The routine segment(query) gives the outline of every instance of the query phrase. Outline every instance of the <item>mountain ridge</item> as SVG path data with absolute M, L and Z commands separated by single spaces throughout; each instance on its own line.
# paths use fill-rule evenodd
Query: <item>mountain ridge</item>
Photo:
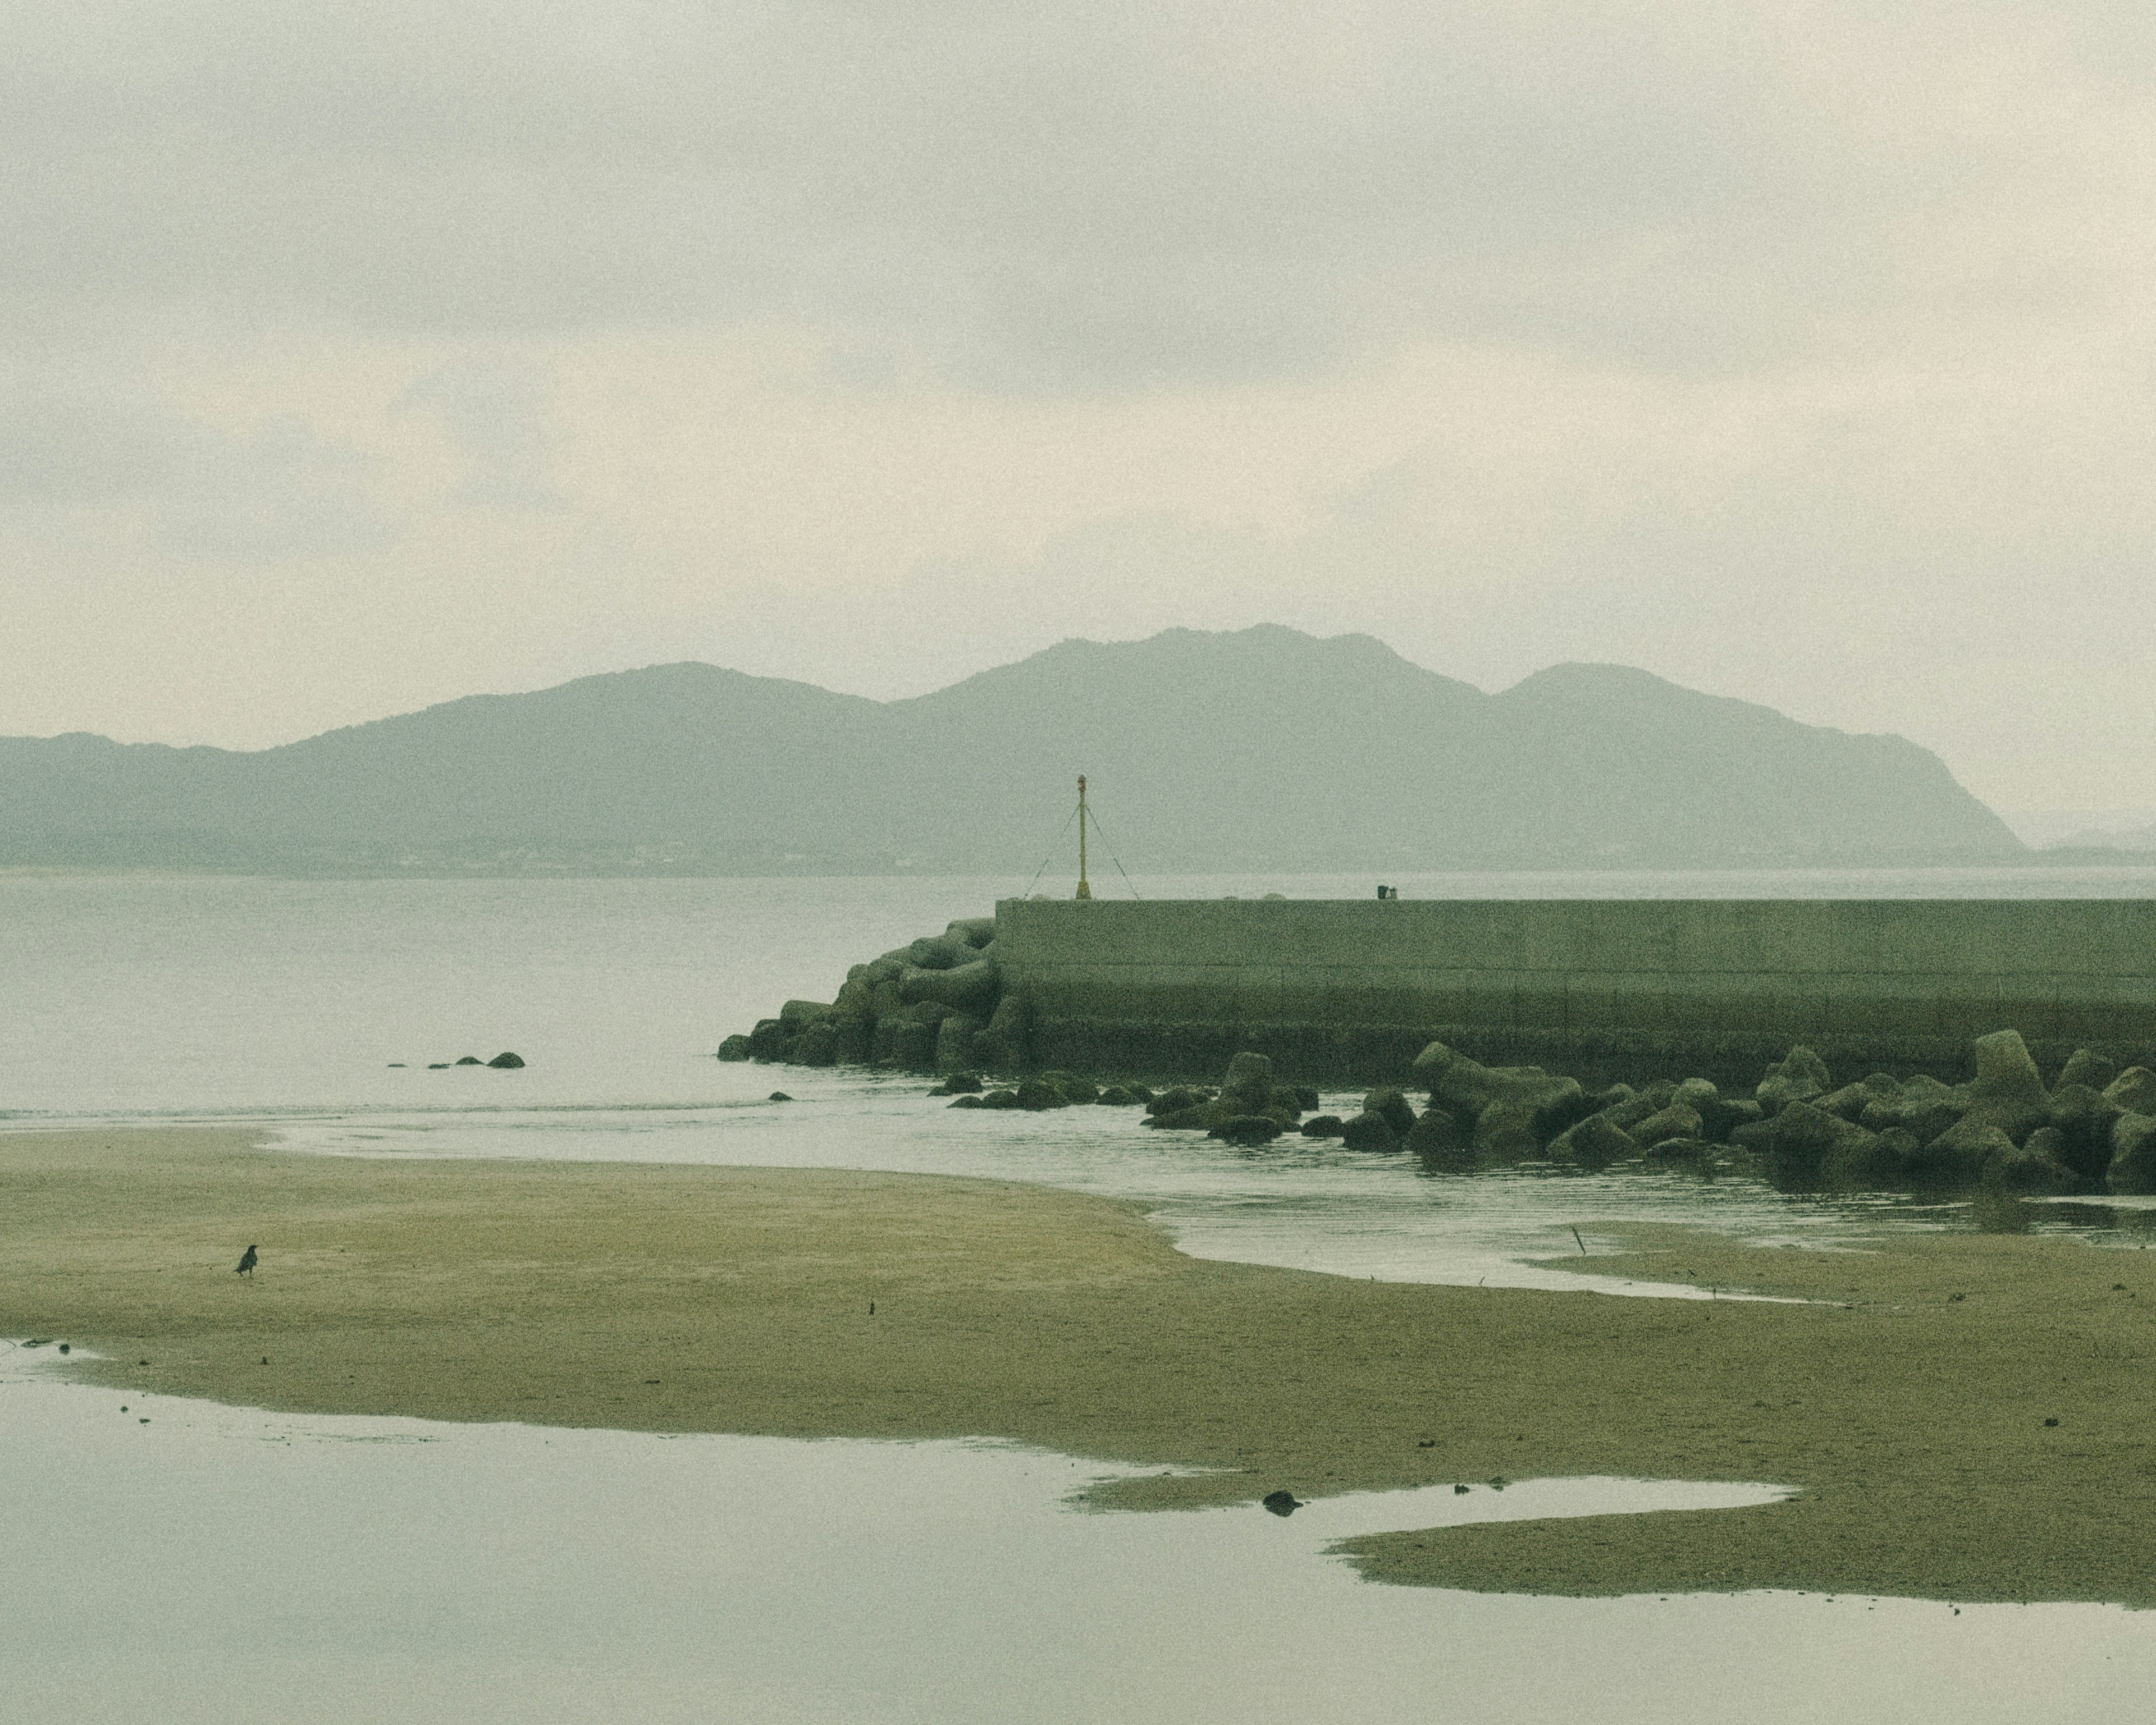
M 1806 725 L 1762 705 L 1690 690 L 1634 667 L 1577 663 L 1548 667 L 1493 695 L 1414 665 L 1371 635 L 1317 637 L 1270 624 L 1232 633 L 1174 629 L 1129 643 L 1071 639 L 927 694 L 885 702 L 689 660 L 596 675 L 524 694 L 470 696 L 254 752 L 115 742 L 80 732 L 54 739 L 0 738 L 0 865 L 216 867 L 309 873 L 1029 871 L 1067 814 L 1071 778 L 1091 773 L 1126 863 L 1153 872 L 1554 867 L 1743 867 L 2015 860 L 2027 850 L 1933 754 L 1904 738 Z

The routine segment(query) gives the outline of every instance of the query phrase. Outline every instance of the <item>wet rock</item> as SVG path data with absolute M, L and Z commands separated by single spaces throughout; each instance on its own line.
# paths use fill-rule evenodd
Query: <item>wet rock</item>
M 880 1040 L 887 1023 L 891 1032 L 884 1062 L 902 1070 L 927 1071 L 933 1069 L 937 1032 L 936 1024 L 909 1019 L 880 1022 L 877 1029 Z
M 1383 1087 L 1368 1091 L 1363 1101 L 1363 1112 L 1381 1114 L 1397 1136 L 1404 1139 L 1415 1124 L 1416 1117 L 1404 1092 L 1397 1087 Z
M 1535 1147 L 1562 1131 L 1586 1112 L 1588 1098 L 1576 1080 L 1552 1075 L 1536 1066 L 1487 1068 L 1439 1042 L 1432 1042 L 1418 1055 L 1413 1068 L 1418 1083 L 1428 1088 L 1432 1101 L 1459 1117 L 1476 1119 L 1478 1145 L 1523 1133 Z
M 1065 1070 L 1055 1070 L 1040 1074 L 1040 1081 L 1053 1089 L 1067 1106 L 1090 1106 L 1097 1101 L 1099 1090 L 1089 1079 Z
M 915 969 L 945 971 L 976 962 L 977 955 L 973 942 L 948 933 L 940 936 L 921 937 L 901 951 L 904 962 Z
M 2005 1029 L 1976 1039 L 1973 1045 L 1976 1060 L 1976 1074 L 1969 1086 L 1969 1113 L 2002 1128 L 2018 1142 L 2045 1122 L 2051 1110 L 2051 1099 L 2018 1030 Z
M 2156 1071 L 2138 1065 L 2128 1068 L 2102 1090 L 2102 1096 L 2125 1112 L 2156 1116 Z
M 1784 1060 L 1771 1066 L 1755 1090 L 1755 1096 L 1768 1116 L 1774 1116 L 1791 1102 L 1808 1101 L 1827 1093 L 1832 1083 L 1829 1070 L 1819 1055 L 1807 1046 L 1794 1045 Z
M 978 960 L 953 968 L 937 969 L 921 968 L 908 968 L 900 978 L 900 993 L 908 1005 L 932 1001 L 956 1009 L 984 1016 L 993 1010 L 1000 985 L 998 968 L 990 961 Z
M 791 1038 L 783 1023 L 778 1019 L 767 1019 L 758 1021 L 748 1034 L 747 1042 L 752 1057 L 761 1061 L 773 1061 L 783 1059 L 791 1043 Z
M 775 1103 L 790 1102 L 795 1099 L 783 1091 L 774 1091 L 768 1095 L 767 1101 Z
M 1301 1122 L 1299 1129 L 1301 1135 L 1315 1138 L 1342 1137 L 1345 1124 L 1340 1117 L 1330 1114 L 1320 1114 Z
M 2116 1063 L 2084 1048 L 2076 1050 L 2063 1067 L 2054 1086 L 2054 1091 L 2069 1086 L 2085 1086 L 2100 1093 L 2119 1076 L 2120 1069 Z
M 2156 1117 L 2130 1111 L 2121 1114 L 2113 1125 L 2113 1155 L 2107 1170 L 2106 1186 L 2110 1192 L 2121 1195 L 2145 1195 L 2156 1193 Z
M 1922 1143 L 1928 1143 L 1954 1126 L 1967 1110 L 1969 1099 L 1965 1089 L 1948 1086 L 1928 1075 L 1919 1075 L 1904 1081 L 1892 1097 L 1876 1096 L 1858 1117 L 1861 1124 L 1875 1132 L 1897 1127 L 1907 1130 Z
M 779 1013 L 779 1021 L 790 1031 L 797 1033 L 829 1014 L 833 1009 L 830 1004 L 803 999 L 789 999 L 783 1004 Z
M 978 1041 L 984 1026 L 981 1019 L 955 1011 L 942 1019 L 937 1025 L 932 1058 L 934 1070 L 942 1073 L 965 1072 L 975 1063 Z
M 937 1086 L 930 1093 L 933 1095 L 957 1096 L 968 1094 L 981 1094 L 987 1087 L 978 1073 L 961 1070 L 951 1072 L 940 1085 Z
M 1460 1160 L 1463 1153 L 1471 1151 L 1471 1135 L 1450 1111 L 1433 1105 L 1415 1119 L 1403 1139 L 1405 1147 L 1426 1161 L 1447 1164 Z
M 745 1034 L 735 1034 L 723 1040 L 716 1053 L 716 1059 L 727 1061 L 745 1061 L 751 1058 L 750 1038 Z
M 1019 1106 L 1016 1090 L 1009 1087 L 999 1087 L 986 1091 L 980 1099 L 980 1106 L 993 1109 L 1014 1109 Z
M 1695 1076 L 1683 1081 L 1676 1086 L 1670 1099 L 1671 1103 L 1690 1107 L 1697 1113 L 1721 1097 L 1718 1086 L 1706 1078 Z
M 1649 1167 L 1696 1172 L 1712 1168 L 1720 1156 L 1720 1147 L 1698 1137 L 1673 1137 L 1661 1141 L 1642 1153 L 1644 1163 Z
M 870 1060 L 875 1020 L 859 1015 L 834 1016 L 829 1022 L 834 1058 L 837 1064 L 861 1065 Z
M 1987 1188 L 2025 1194 L 2056 1195 L 2081 1190 L 2082 1180 L 2062 1158 L 2064 1138 L 2056 1127 L 2041 1127 L 2030 1133 L 2025 1143 L 2017 1149 L 2009 1141 L 2005 1148 L 1995 1150 L 1986 1160 L 1982 1178 Z
M 1030 1004 L 1017 989 L 1006 989 L 998 1000 L 980 1040 L 978 1059 L 986 1065 L 1004 1070 L 1016 1070 L 1025 1064 L 1030 1039 L 1031 1012 Z
M 1861 1126 L 1827 1113 L 1801 1099 L 1789 1100 L 1771 1117 L 1734 1131 L 1731 1142 L 1758 1156 L 1770 1178 L 1779 1182 L 1803 1184 L 1820 1180 L 1829 1158 L 1838 1156 L 1845 1165 L 1860 1157 L 1878 1137 Z
M 1303 1504 L 1287 1491 L 1274 1491 L 1260 1500 L 1262 1507 L 1278 1517 L 1287 1517 Z
M 1111 1084 L 1102 1088 L 1094 1101 L 1099 1106 L 1135 1106 L 1142 1100 L 1127 1086 L 1121 1084 Z
M 1904 1128 L 1894 1127 L 1879 1132 L 1859 1127 L 1856 1135 L 1845 1137 L 1830 1150 L 1821 1164 L 1821 1178 L 1825 1184 L 1843 1190 L 1878 1191 L 1899 1189 L 1909 1181 L 1910 1158 L 1920 1150 L 1917 1140 Z
M 838 1060 L 838 1040 L 835 1029 L 828 1019 L 820 1019 L 810 1024 L 794 1040 L 788 1057 L 793 1063 L 814 1067 L 827 1067 L 835 1065 Z
M 1209 1100 L 1205 1095 L 1189 1087 L 1178 1086 L 1159 1093 L 1145 1105 L 1148 1114 L 1158 1116 L 1186 1111 Z
M 1930 1142 L 1974 1163 L 1978 1173 L 1991 1153 L 1988 1135 L 1995 1128 L 2017 1145 L 2051 1119 L 2052 1102 L 2019 1033 L 2010 1029 L 1975 1039 L 1977 1074 L 1968 1090 L 1969 1103 L 1960 1119 Z
M 1272 1066 L 1269 1057 L 1245 1050 L 1232 1056 L 1220 1091 L 1219 1101 L 1231 1107 L 1255 1112 L 1271 1104 L 1273 1089 Z
M 480 1066 L 486 1064 L 477 1056 L 468 1055 L 458 1058 L 453 1064 L 456 1066 Z
M 1735 1128 L 1758 1122 L 1763 1117 L 1764 1110 L 1757 1101 L 1747 1098 L 1730 1098 L 1718 1096 L 1703 1104 L 1694 1105 L 1701 1118 L 1702 1134 L 1717 1143 L 1726 1142 Z
M 1270 1142 L 1281 1136 L 1283 1129 L 1279 1122 L 1267 1114 L 1239 1114 L 1230 1116 L 1209 1129 L 1209 1136 L 1235 1145 L 1254 1145 Z
M 1164 1130 L 1209 1130 L 1226 1117 L 1216 1103 L 1205 1102 L 1185 1108 L 1150 1114 L 1143 1123 L 1147 1127 Z
M 961 1093 L 947 1105 L 953 1108 L 978 1109 L 988 1106 L 983 1095 L 974 1093 Z
M 1016 1087 L 1016 1106 L 1030 1111 L 1040 1111 L 1070 1106 L 1061 1093 L 1038 1078 L 1028 1078 Z
M 2125 1110 L 2085 1083 L 2062 1083 L 2053 1091 L 2051 1128 L 2059 1132 L 2058 1158 L 2086 1183 L 2093 1187 L 2103 1183 L 2112 1156 L 2113 1125 Z
M 1384 1115 L 1366 1111 L 1343 1122 L 1341 1135 L 1343 1147 L 1358 1151 L 1389 1152 L 1398 1148 L 1398 1136 Z
M 1702 1117 L 1694 1109 L 1674 1101 L 1629 1128 L 1627 1136 L 1641 1147 L 1650 1148 L 1666 1139 L 1701 1137 L 1702 1130 Z
M 1876 1103 L 1890 1106 L 1901 1098 L 1901 1083 L 1890 1075 L 1877 1073 L 1814 1099 L 1814 1105 L 1846 1121 L 1861 1122 L 1866 1108 Z
M 1548 1148 L 1552 1161 L 1598 1170 L 1616 1162 L 1630 1159 L 1639 1153 L 1638 1142 L 1618 1126 L 1605 1114 L 1597 1114 L 1580 1122 L 1558 1136 Z
M 1905 1176 L 1916 1185 L 1956 1187 L 1978 1183 L 1992 1158 L 2015 1147 L 2012 1137 L 1995 1125 L 1957 1123 L 1954 1128 L 1921 1144 L 1906 1160 Z

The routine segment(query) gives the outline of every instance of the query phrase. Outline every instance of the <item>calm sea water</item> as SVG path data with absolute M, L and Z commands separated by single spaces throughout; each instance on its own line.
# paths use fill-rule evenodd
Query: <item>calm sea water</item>
M 1624 1512 L 1665 1501 L 1611 1482 L 1542 1482 L 1515 1497 L 1342 1503 L 1318 1515 L 1086 1516 L 1063 1502 L 1101 1464 L 991 1446 L 811 1444 L 281 1417 L 58 1383 L 49 1356 L 33 1368 L 0 1358 L 0 1599 L 13 1653 L 0 1665 L 0 1719 L 122 1717 L 192 1720 L 1391 1721 L 2115 1721 L 2141 1717 L 2156 1671 L 2156 1632 L 2145 1615 L 2096 1607 L 1973 1607 L 1785 1594 L 1573 1601 L 1369 1588 L 1321 1552 L 1327 1538 L 1363 1527 L 1438 1525 L 1459 1515 Z M 0 877 L 0 1128 L 146 1121 L 255 1122 L 299 1153 L 541 1157 L 894 1168 L 1019 1178 L 1147 1201 L 1186 1251 L 1403 1279 L 1606 1286 L 1519 1260 L 1575 1250 L 1570 1228 L 1631 1215 L 1707 1223 L 1758 1238 L 1832 1238 L 1869 1225 L 1970 1226 L 1965 1208 L 1789 1199 L 1749 1181 L 1427 1176 L 1407 1157 L 1358 1157 L 1304 1140 L 1250 1153 L 1139 1128 L 1134 1112 L 1088 1108 L 1034 1117 L 947 1111 L 920 1080 L 718 1064 L 710 1050 L 788 995 L 828 996 L 850 964 L 1024 886 L 1006 880 L 365 881 Z M 1404 896 L 2152 896 L 2156 870 L 2071 874 L 1401 877 Z M 1365 896 L 1368 880 L 1225 879 L 1141 883 L 1150 894 Z M 2095 1244 L 2138 1245 L 2147 1212 L 2030 1208 L 2015 1225 L 2076 1226 Z M 523 1071 L 425 1070 L 425 1062 L 509 1049 L 531 1061 Z
M 908 1722 L 908 1725 L 1532 1725 L 1538 1722 L 2014 1725 L 2032 1719 L 2097 1725 L 2140 1719 L 2156 1673 L 2156 1640 L 2144 1615 L 2109 1608 L 1984 1606 L 1779 1594 L 1565 1600 L 1367 1586 L 1326 1548 L 1348 1535 L 1493 1520 L 1737 1508 L 1779 1495 L 1753 1485 L 1577 1480 L 1340 1497 L 1279 1520 L 1254 1507 L 1178 1514 L 1074 1514 L 1068 1497 L 1116 1468 L 1001 1445 L 818 1443 L 282 1415 L 64 1384 L 62 1373 L 0 1343 L 0 1484 L 10 1518 L 0 1560 L 9 1651 L 0 1665 L 0 1717 L 11 1722 L 144 1719 L 174 1725 L 466 1725 L 466 1722 Z
M 949 1111 L 921 1079 L 723 1064 L 711 1057 L 719 1040 L 796 994 L 829 999 L 850 963 L 992 906 L 1027 883 L 997 879 L 304 881 L 213 877 L 0 877 L 0 1127 L 131 1121 L 246 1121 L 275 1130 L 295 1151 L 834 1166 L 1019 1178 L 1147 1202 L 1186 1251 L 1378 1277 L 1558 1286 L 1608 1285 L 1518 1261 L 1577 1250 L 1570 1229 L 1625 1218 L 1702 1221 L 1757 1237 L 1805 1237 L 1895 1219 L 1915 1226 L 1967 1225 L 1969 1207 L 1793 1199 L 1747 1180 L 1704 1183 L 1679 1177 L 1429 1177 L 1411 1158 L 1364 1156 L 1301 1138 L 1251 1152 L 1140 1128 L 1135 1111 L 1082 1108 L 1033 1117 Z M 2156 896 L 2152 870 L 1400 876 L 1408 896 Z M 1220 877 L 1139 881 L 1148 896 L 1360 896 L 1372 886 L 1358 877 Z M 2011 1225 L 2076 1228 L 2107 1240 L 2142 1243 L 2147 1210 L 2033 1205 L 2014 1212 Z M 427 1070 L 430 1062 L 508 1050 L 530 1062 L 523 1070 Z M 1697 1293 L 1660 1283 L 1631 1291 Z M 775 1085 L 798 1100 L 767 1102 Z

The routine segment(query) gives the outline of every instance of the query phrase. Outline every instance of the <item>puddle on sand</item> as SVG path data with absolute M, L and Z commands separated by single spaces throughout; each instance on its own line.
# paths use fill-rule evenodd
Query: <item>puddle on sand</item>
M 1576 1601 L 1372 1586 L 1324 1548 L 1349 1534 L 1481 1519 L 1761 1502 L 1772 1486 L 1558 1480 L 1320 1500 L 1282 1519 L 1253 1507 L 1186 1513 L 1083 1514 L 1068 1497 L 1116 1468 L 1001 1445 L 692 1437 L 281 1415 L 64 1383 L 52 1350 L 0 1349 L 0 1601 L 9 1650 L 0 1666 L 0 1718 L 147 1717 L 166 1722 L 691 1721 L 1121 1722 L 1428 1721 L 1487 1725 L 1572 1716 L 1609 1722 L 2138 1720 L 2156 1676 L 2156 1619 L 2103 1607 L 1965 1607 L 1773 1594 Z

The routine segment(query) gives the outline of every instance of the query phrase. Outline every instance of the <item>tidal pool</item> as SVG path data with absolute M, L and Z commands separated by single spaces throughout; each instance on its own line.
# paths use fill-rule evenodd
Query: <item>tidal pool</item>
M 1253 1507 L 1175 1513 L 1088 1513 L 1070 1499 L 1127 1469 L 1009 1445 L 784 1440 L 286 1415 L 72 1384 L 53 1351 L 0 1348 L 0 1718 L 192 1722 L 434 1721 L 1110 1722 L 1596 1722 L 2139 1720 L 2156 1674 L 2156 1617 L 2102 1606 L 1976 1606 L 1778 1594 L 1575 1599 L 1481 1595 L 1367 1584 L 1326 1548 L 1348 1535 L 1484 1520 L 1743 1507 L 1779 1496 L 1775 1486 L 1563 1480 L 1323 1499 L 1283 1519 Z

